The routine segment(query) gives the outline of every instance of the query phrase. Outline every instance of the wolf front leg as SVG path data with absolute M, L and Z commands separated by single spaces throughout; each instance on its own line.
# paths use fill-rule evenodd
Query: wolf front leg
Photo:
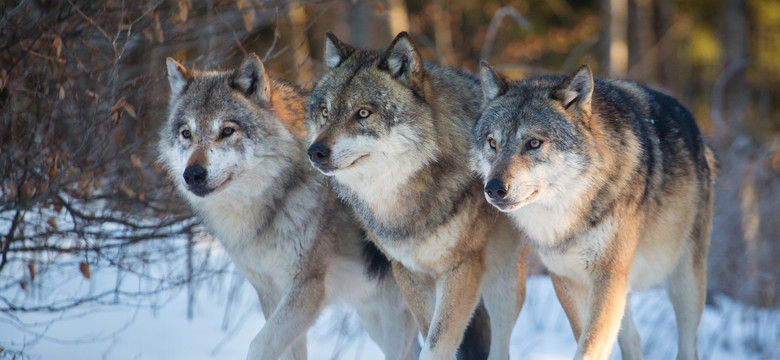
M 408 305 L 421 332 L 422 332 L 423 338 L 427 338 L 433 312 L 435 305 L 435 283 L 433 278 L 428 275 L 413 272 L 398 262 L 392 261 L 393 274 L 400 288 L 404 299 Z
M 436 282 L 436 304 L 431 323 L 420 358 L 422 360 L 449 360 L 453 358 L 463 338 L 464 332 L 479 301 L 481 284 L 485 270 L 484 261 L 481 254 L 473 254 L 455 266 L 447 272 L 440 274 Z
M 357 305 L 356 309 L 370 337 L 379 345 L 383 352 L 386 360 L 418 360 L 421 349 L 418 340 L 418 327 L 403 298 L 397 283 L 391 279 L 385 279 L 381 282 L 379 292 L 374 299 Z
M 526 261 L 530 248 L 523 242 L 519 242 L 516 238 L 512 238 L 507 246 L 492 246 L 496 241 L 489 245 L 487 261 L 497 263 L 493 266 L 489 266 L 482 290 L 483 298 L 490 317 L 491 331 L 491 340 L 488 360 L 508 360 L 511 334 L 520 311 L 524 303 L 526 286 Z
M 609 357 L 611 350 L 621 326 L 626 304 L 628 287 L 628 277 L 636 245 L 636 237 L 627 235 L 635 235 L 636 231 L 618 229 L 616 237 L 608 246 L 612 248 L 605 251 L 612 255 L 599 259 L 594 262 L 590 277 L 587 311 L 584 326 L 578 342 L 578 348 L 575 358 L 577 360 L 605 360 Z
M 252 341 L 247 360 L 275 360 L 300 336 L 305 334 L 306 330 L 314 323 L 324 304 L 325 294 L 324 272 L 317 274 L 310 274 L 304 278 L 295 280 L 292 287 L 281 298 L 277 306 L 266 320 L 266 324 Z M 297 360 L 298 352 L 292 352 Z M 302 354 L 304 360 L 306 351 Z

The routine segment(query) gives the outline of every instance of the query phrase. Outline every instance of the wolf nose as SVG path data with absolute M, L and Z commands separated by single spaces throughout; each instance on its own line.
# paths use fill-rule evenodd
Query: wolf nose
M 493 200 L 504 200 L 508 193 L 508 187 L 506 183 L 499 179 L 491 179 L 485 186 L 484 190 L 488 197 Z
M 199 165 L 191 165 L 186 168 L 183 174 L 183 177 L 186 184 L 192 186 L 197 186 L 204 185 L 207 177 L 207 170 Z
M 315 163 L 320 163 L 327 159 L 330 154 L 330 149 L 321 143 L 314 143 L 308 148 L 307 153 L 311 161 Z

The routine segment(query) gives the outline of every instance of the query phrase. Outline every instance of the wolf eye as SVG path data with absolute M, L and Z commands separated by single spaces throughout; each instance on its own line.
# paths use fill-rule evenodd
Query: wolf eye
M 541 140 L 537 139 L 530 139 L 526 144 L 526 148 L 530 150 L 537 149 L 541 146 L 542 142 Z
M 191 138 L 191 134 L 190 130 L 186 129 L 185 129 L 181 131 L 181 133 L 182 137 L 186 139 L 190 139 Z
M 495 140 L 492 136 L 488 136 L 486 140 L 491 149 L 496 150 L 497 148 L 497 144 Z
M 327 118 L 329 116 L 329 112 L 327 108 L 326 107 L 322 107 L 321 112 L 322 117 Z
M 220 134 L 222 138 L 225 138 L 231 136 L 235 131 L 235 129 L 231 127 L 226 127 L 222 129 L 221 134 Z
M 372 112 L 364 108 L 361 108 L 358 112 L 357 114 L 359 119 L 364 119 L 370 116 Z

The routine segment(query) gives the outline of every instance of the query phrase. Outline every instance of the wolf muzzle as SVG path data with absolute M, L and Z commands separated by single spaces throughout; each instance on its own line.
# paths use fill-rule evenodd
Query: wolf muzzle
M 487 183 L 484 188 L 484 191 L 490 200 L 499 202 L 505 200 L 508 194 L 508 186 L 502 179 L 494 178 Z
M 212 190 L 207 188 L 207 181 L 208 173 L 206 169 L 199 165 L 191 165 L 186 167 L 183 176 L 184 181 L 186 184 L 189 191 L 198 196 L 204 196 L 210 193 Z
M 330 159 L 331 151 L 327 146 L 318 142 L 311 145 L 307 150 L 307 154 L 313 166 L 320 170 L 320 171 L 327 172 L 334 170 L 332 168 Z

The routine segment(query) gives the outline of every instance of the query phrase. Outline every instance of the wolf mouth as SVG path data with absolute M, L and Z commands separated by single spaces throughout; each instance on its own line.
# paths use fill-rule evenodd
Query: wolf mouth
M 523 199 L 518 201 L 500 200 L 494 200 L 488 199 L 488 202 L 503 212 L 510 212 L 516 210 L 525 205 L 533 201 L 540 191 L 541 190 L 537 189 Z
M 358 163 L 360 161 L 365 158 L 369 156 L 371 154 L 366 154 L 359 156 L 359 157 L 350 163 L 350 164 L 343 168 L 341 169 L 347 169 L 352 167 Z
M 233 179 L 233 175 L 231 174 L 221 183 L 217 187 L 194 186 L 188 186 L 187 188 L 190 192 L 199 197 L 205 197 L 215 192 L 218 192 L 226 187 Z

